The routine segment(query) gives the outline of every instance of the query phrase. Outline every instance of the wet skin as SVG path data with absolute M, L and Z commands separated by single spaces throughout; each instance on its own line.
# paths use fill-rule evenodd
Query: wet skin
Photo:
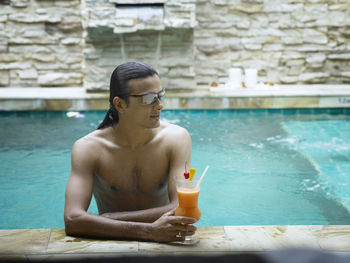
M 163 242 L 180 241 L 184 239 L 184 235 L 193 235 L 196 228 L 188 224 L 196 222 L 191 218 L 174 216 L 174 210 L 177 205 L 177 199 L 176 190 L 173 178 L 183 172 L 185 161 L 190 165 L 191 147 L 191 140 L 187 131 L 178 126 L 160 121 L 160 116 L 163 104 L 158 100 L 151 104 L 142 104 L 142 97 L 129 97 L 129 103 L 115 96 L 112 103 L 118 112 L 119 120 L 118 124 L 94 131 L 75 142 L 72 151 L 72 169 L 66 190 L 65 217 L 65 228 L 67 234 L 75 236 L 89 236 L 98 237 L 143 239 Z M 142 95 L 150 93 L 159 93 L 162 89 L 158 75 L 141 79 L 136 79 L 129 81 L 132 95 Z M 94 193 L 100 216 L 87 213 L 91 199 Z
M 137 150 L 128 149 L 115 145 L 107 143 L 103 147 L 103 152 L 100 154 L 105 157 L 100 159 L 99 169 L 94 174 L 93 194 L 94 194 L 100 214 L 111 212 L 141 210 L 165 205 L 169 204 L 168 177 L 170 150 L 166 143 L 161 143 L 166 137 L 167 129 L 172 128 L 165 124 L 160 124 L 158 135 L 144 146 Z

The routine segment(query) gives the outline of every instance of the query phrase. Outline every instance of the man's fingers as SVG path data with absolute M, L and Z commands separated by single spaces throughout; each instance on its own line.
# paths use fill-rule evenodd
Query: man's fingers
M 189 230 L 182 230 L 180 231 L 176 231 L 174 234 L 174 235 L 179 236 L 190 236 L 195 234 L 195 231 Z
M 175 223 L 180 224 L 184 223 L 182 224 L 194 224 L 196 221 L 196 219 L 190 217 L 176 216 L 172 216 L 170 217 L 169 218 L 169 222 L 174 224 Z
M 175 238 L 176 240 L 174 241 L 184 242 L 185 240 L 185 236 L 176 236 Z
M 175 212 L 176 208 L 175 208 L 170 211 L 164 214 L 166 216 L 173 216 Z
M 185 234 L 185 236 L 191 236 L 195 234 L 195 231 L 187 231 Z
M 186 231 L 184 232 L 189 231 L 187 232 L 191 231 L 195 232 L 197 228 L 195 226 L 191 225 L 176 224 L 172 225 L 174 226 L 176 230 L 174 231 Z
M 189 217 L 178 216 L 174 216 L 174 210 L 173 210 L 166 213 L 154 223 L 156 223 L 164 230 L 157 233 L 160 234 L 160 239 L 162 235 L 166 239 L 162 239 L 163 241 L 168 240 L 170 241 L 167 242 L 171 242 L 170 240 L 177 241 L 184 241 L 185 236 L 190 236 L 194 234 L 195 234 L 197 228 L 193 225 L 196 221 L 196 219 Z

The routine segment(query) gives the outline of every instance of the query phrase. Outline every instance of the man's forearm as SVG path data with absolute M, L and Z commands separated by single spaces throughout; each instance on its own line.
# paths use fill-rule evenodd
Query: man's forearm
M 112 219 L 124 221 L 142 222 L 151 223 L 155 221 L 159 218 L 165 213 L 170 211 L 175 208 L 176 208 L 177 204 L 177 202 L 172 202 L 167 205 L 159 207 L 142 210 L 135 211 L 119 212 L 115 212 L 102 214 L 103 217 L 106 217 Z
M 151 240 L 151 231 L 152 225 L 147 223 L 133 222 L 127 222 L 112 220 L 112 219 L 88 213 L 83 213 L 82 215 L 74 217 L 75 218 L 65 219 L 65 229 L 67 235 L 78 236 L 92 237 L 113 238 L 127 238 L 134 239 Z

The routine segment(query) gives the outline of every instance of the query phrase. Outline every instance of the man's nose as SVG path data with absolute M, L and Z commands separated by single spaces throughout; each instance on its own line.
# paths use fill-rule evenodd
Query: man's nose
M 164 106 L 163 103 L 159 98 L 160 97 L 157 98 L 156 107 L 157 109 L 162 110 Z

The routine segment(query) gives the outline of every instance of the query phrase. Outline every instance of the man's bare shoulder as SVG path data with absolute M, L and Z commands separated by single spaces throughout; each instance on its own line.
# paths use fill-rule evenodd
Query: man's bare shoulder
M 100 130 L 96 130 L 88 134 L 77 140 L 74 144 L 73 149 L 77 150 L 78 152 L 83 151 L 93 155 L 98 154 L 103 147 L 108 143 L 108 132 L 104 129 Z
M 77 145 L 81 147 L 96 146 L 96 144 L 102 143 L 101 142 L 100 130 L 96 130 L 78 139 L 75 143 Z
M 163 138 L 164 138 L 168 141 L 180 142 L 179 141 L 179 140 L 183 141 L 184 140 L 190 140 L 190 136 L 188 130 L 183 127 L 173 124 L 165 122 L 161 122 L 160 128 L 160 132 Z
M 171 161 L 178 160 L 182 160 L 183 158 L 183 163 L 190 160 L 191 146 L 191 138 L 189 132 L 184 128 L 180 126 L 174 124 L 166 123 L 161 123 L 160 129 L 161 127 L 162 129 L 161 133 L 163 134 L 162 139 L 163 144 L 168 150 L 169 156 Z

